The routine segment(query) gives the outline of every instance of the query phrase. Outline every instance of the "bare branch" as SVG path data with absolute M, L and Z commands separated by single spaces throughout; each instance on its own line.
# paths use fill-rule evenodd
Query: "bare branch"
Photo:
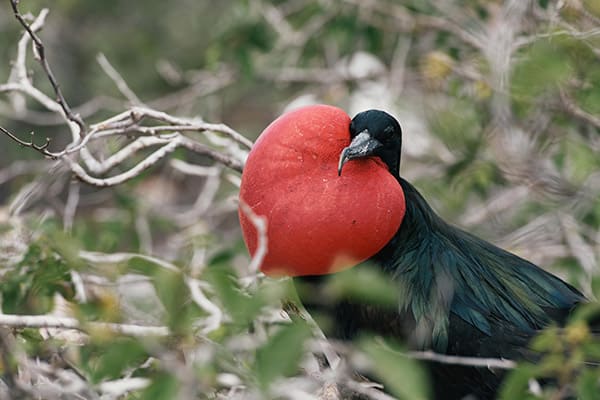
M 507 359 L 488 358 L 476 357 L 467 357 L 442 354 L 429 351 L 413 351 L 404 354 L 409 358 L 424 361 L 431 361 L 444 364 L 459 365 L 463 366 L 478 367 L 490 369 L 501 369 L 508 370 L 516 368 L 517 364 L 515 361 Z
M 267 229 L 267 223 L 266 218 L 258 215 L 244 202 L 240 199 L 240 209 L 248 218 L 254 226 L 257 231 L 258 236 L 257 243 L 257 248 L 248 268 L 253 273 L 257 273 L 267 253 L 268 244 Z
M 224 318 L 222 311 L 212 302 L 206 297 L 202 291 L 203 287 L 209 287 L 207 283 L 184 275 L 185 282 L 190 291 L 193 300 L 198 306 L 209 314 L 208 318 L 202 321 L 203 328 L 201 330 L 201 334 L 207 334 L 219 328 Z M 174 265 L 158 258 L 142 254 L 132 253 L 115 253 L 109 254 L 94 252 L 82 251 L 78 254 L 84 259 L 96 263 L 119 263 L 127 261 L 133 258 L 140 258 L 151 262 L 167 270 L 178 273 L 182 273 L 181 269 Z
M 571 97 L 567 94 L 565 90 L 561 89 L 559 92 L 561 101 L 564 108 L 568 113 L 577 118 L 593 126 L 598 129 L 600 129 L 600 117 L 591 114 L 585 111 L 579 107 Z
M 80 193 L 80 184 L 76 181 L 70 182 L 69 189 L 67 199 L 64 210 L 63 217 L 63 227 L 66 232 L 70 232 L 73 226 L 76 211 L 79 203 Z
M 58 157 L 57 155 L 47 150 L 47 149 L 51 141 L 51 139 L 47 137 L 45 143 L 41 145 L 36 145 L 33 141 L 34 133 L 30 132 L 31 138 L 29 142 L 24 141 L 20 139 L 15 135 L 10 132 L 6 129 L 0 126 L 0 131 L 16 142 L 20 145 L 26 147 L 32 148 L 34 150 L 51 159 L 57 159 Z
M 376 400 L 397 400 L 396 398 L 389 395 L 375 388 L 365 384 L 357 382 L 353 380 L 347 380 L 342 383 L 349 389 L 361 395 L 365 396 L 369 399 Z
M 19 43 L 17 61 L 14 66 L 8 83 L 0 85 L 0 91 L 21 93 L 36 100 L 49 110 L 62 116 L 70 127 L 72 139 L 71 143 L 61 151 L 53 152 L 49 150 L 50 139 L 39 145 L 31 141 L 25 141 L 3 128 L 0 131 L 21 145 L 32 148 L 45 156 L 66 163 L 76 177 L 86 183 L 101 187 L 110 186 L 122 183 L 138 175 L 155 164 L 178 147 L 183 147 L 191 151 L 205 155 L 236 170 L 241 172 L 247 151 L 242 149 L 239 145 L 246 149 L 252 147 L 252 142 L 226 125 L 208 123 L 198 118 L 191 119 L 175 117 L 166 113 L 145 107 L 134 107 L 94 125 L 88 131 L 79 115 L 75 115 L 68 105 L 50 68 L 44 52 L 43 44 L 35 32 L 41 28 L 48 12 L 44 9 L 30 26 L 18 11 L 18 1 L 10 0 L 16 17 L 27 30 Z M 35 87 L 26 72 L 26 54 L 27 44 L 31 39 L 35 45 L 35 56 L 42 65 L 55 91 L 57 101 L 53 100 Z M 88 147 L 92 142 L 113 136 L 152 136 L 147 138 L 139 138 L 110 156 L 95 158 Z M 128 99 L 135 104 L 142 104 L 137 97 L 114 68 L 100 54 L 98 61 Z M 99 177 L 107 172 L 131 159 L 141 150 L 156 146 L 160 148 L 142 159 L 133 167 L 112 177 Z M 210 146 L 184 136 L 185 132 L 203 132 Z M 142 122 L 159 121 L 155 126 L 141 125 Z M 221 137 L 212 132 L 220 133 Z
M 139 106 L 144 104 L 137 96 L 129 87 L 125 81 L 115 68 L 113 67 L 103 53 L 99 53 L 97 57 L 98 62 L 104 71 L 113 81 L 119 90 L 129 101 L 133 105 Z
M 73 114 L 66 100 L 63 95 L 59 85 L 51 69 L 46 57 L 43 43 L 36 33 L 35 34 L 36 29 L 28 24 L 18 10 L 18 6 L 19 0 L 11 0 L 11 5 L 15 16 L 28 33 L 35 45 L 36 54 L 36 58 L 41 65 L 53 88 L 56 96 L 56 101 L 61 107 L 67 118 L 77 124 L 80 129 L 79 136 L 84 136 L 86 131 L 86 127 L 80 116 Z
M 180 273 L 181 271 L 177 266 L 161 259 L 144 254 L 134 253 L 113 253 L 109 254 L 105 253 L 86 251 L 80 251 L 79 256 L 84 260 L 95 263 L 106 263 L 113 264 L 125 262 L 133 258 L 140 258 L 148 261 L 170 271 Z
M 75 318 L 61 317 L 56 317 L 41 315 L 18 315 L 0 314 L 0 326 L 4 326 L 16 328 L 44 328 L 67 329 L 73 329 L 85 332 L 90 332 L 96 330 L 105 330 L 120 334 L 132 336 L 166 336 L 170 334 L 168 328 L 163 326 L 146 326 L 130 324 L 123 324 L 103 322 L 81 322 Z
M 202 282 L 192 278 L 186 278 L 186 282 L 193 300 L 197 305 L 209 314 L 209 317 L 205 319 L 203 324 L 204 326 L 201 330 L 201 334 L 207 334 L 214 331 L 220 327 L 224 317 L 223 313 L 219 307 L 205 296 L 200 287 Z
M 130 378 L 118 379 L 112 381 L 108 381 L 102 382 L 98 385 L 98 389 L 105 395 L 112 396 L 112 398 L 120 398 L 130 392 L 143 389 L 149 386 L 151 382 L 151 380 L 147 378 L 137 377 L 128 377 Z

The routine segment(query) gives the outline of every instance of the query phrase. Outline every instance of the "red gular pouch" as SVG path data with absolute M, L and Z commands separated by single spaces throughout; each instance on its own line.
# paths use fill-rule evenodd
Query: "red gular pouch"
M 350 144 L 350 117 L 341 109 L 325 105 L 312 105 L 286 113 L 275 120 L 263 131 L 251 150 L 243 172 L 239 200 L 246 203 L 257 215 L 267 218 L 267 252 L 260 267 L 261 271 L 270 276 L 294 276 L 327 274 L 352 267 L 374 255 L 386 245 L 400 227 L 405 211 L 405 200 L 401 186 L 378 156 L 346 162 L 342 175 L 338 176 L 338 163 L 342 150 Z M 240 208 L 239 217 L 245 242 L 251 255 L 255 254 L 258 244 L 257 229 Z

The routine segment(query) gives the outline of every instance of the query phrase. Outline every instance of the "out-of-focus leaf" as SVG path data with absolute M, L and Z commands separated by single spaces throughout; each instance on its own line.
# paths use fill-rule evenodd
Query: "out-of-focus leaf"
M 160 269 L 154 276 L 153 281 L 157 294 L 166 311 L 167 319 L 167 324 L 172 331 L 181 334 L 185 334 L 190 332 L 192 327 L 191 322 L 194 312 L 194 308 L 189 291 L 184 279 L 183 275 L 177 272 L 164 269 Z
M 49 311 L 52 307 L 54 294 L 58 293 L 67 299 L 72 298 L 73 294 L 71 283 L 70 267 L 65 261 L 44 239 L 39 242 L 31 244 L 24 258 L 19 264 L 18 268 L 10 270 L 5 274 L 0 282 L 0 294 L 2 298 L 3 311 L 7 313 L 41 314 Z
M 538 373 L 538 369 L 535 365 L 527 364 L 521 364 L 515 369 L 509 372 L 502 384 L 498 398 L 502 400 L 527 399 L 537 398 L 528 391 L 530 379 L 535 379 Z
M 373 304 L 384 305 L 398 305 L 398 285 L 377 269 L 370 268 L 366 265 L 351 268 L 333 275 L 328 283 L 327 293 L 337 298 L 348 298 Z
M 589 175 L 593 171 L 598 168 L 598 154 L 586 143 L 579 141 L 570 140 L 565 142 L 565 150 L 567 158 L 571 167 L 572 176 L 574 181 L 579 182 L 583 182 Z
M 546 329 L 532 340 L 530 346 L 534 351 L 541 352 L 560 351 L 561 347 L 561 343 L 559 335 L 559 330 L 555 327 Z
M 360 344 L 360 348 L 365 352 L 372 362 L 372 369 L 375 375 L 383 382 L 385 389 L 401 399 L 411 400 L 430 399 L 429 385 L 426 372 L 418 361 L 409 358 L 401 354 L 401 349 L 383 345 L 372 340 L 365 340 Z
M 177 395 L 179 384 L 176 378 L 171 374 L 163 373 L 153 377 L 151 384 L 141 393 L 140 399 L 149 400 L 156 400 L 173 399 L 177 398 Z
M 231 268 L 226 265 L 219 264 L 210 266 L 204 273 L 204 277 L 211 283 L 213 288 L 216 292 L 217 296 L 227 312 L 232 318 L 236 329 L 247 328 L 248 324 L 252 322 L 261 309 L 271 300 L 260 289 L 252 293 L 246 292 L 240 287 L 237 281 L 237 277 Z M 271 294 L 282 293 L 278 291 Z
M 465 99 L 454 99 L 446 103 L 443 108 L 434 109 L 429 115 L 429 120 L 432 129 L 438 137 L 442 139 L 449 149 L 462 154 L 477 148 L 481 137 L 481 113 L 478 112 L 477 105 Z
M 304 342 L 310 335 L 311 331 L 307 324 L 299 322 L 284 326 L 276 333 L 269 338 L 268 342 L 259 349 L 256 354 L 255 369 L 259 384 L 263 390 L 266 390 L 271 383 L 277 378 L 283 376 L 287 376 L 297 371 L 298 364 L 304 352 Z
M 577 392 L 579 400 L 596 400 L 600 399 L 600 376 L 599 371 L 596 367 L 595 369 L 589 369 L 582 371 L 577 381 Z
M 512 89 L 512 93 L 518 101 L 530 102 L 535 100 L 536 96 L 549 89 L 556 90 L 559 85 L 565 82 L 569 77 L 572 71 L 568 56 L 558 44 L 556 41 L 540 40 L 524 51 L 513 72 Z
M 600 18 L 600 3 L 596 0 L 583 0 L 582 3 L 586 10 L 591 13 L 598 18 Z
M 81 367 L 89 373 L 92 381 L 97 383 L 105 379 L 115 379 L 122 375 L 125 369 L 138 365 L 146 359 L 148 355 L 143 346 L 137 339 L 120 337 L 109 340 L 102 340 L 81 349 L 82 359 Z

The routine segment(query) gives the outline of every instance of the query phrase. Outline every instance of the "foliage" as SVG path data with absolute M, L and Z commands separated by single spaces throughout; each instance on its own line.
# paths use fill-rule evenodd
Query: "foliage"
M 129 101 L 97 64 L 96 55 L 102 51 L 142 101 L 161 111 L 227 123 L 252 139 L 286 106 L 313 100 L 342 106 L 351 114 L 366 108 L 385 108 L 400 118 L 404 133 L 403 175 L 413 182 L 445 218 L 564 277 L 592 298 L 600 297 L 598 272 L 600 219 L 598 167 L 600 146 L 600 58 L 599 9 L 595 1 L 378 0 L 174 1 L 147 0 L 143 5 L 120 0 L 93 2 L 31 0 L 19 6 L 36 16 L 43 7 L 51 8 L 41 35 L 48 58 L 70 105 L 91 124 L 128 108 Z M 66 170 L 2 136 L 0 150 L 0 296 L 2 313 L 76 319 L 82 331 L 34 327 L 0 327 L 1 373 L 0 397 L 93 398 L 155 399 L 170 398 L 292 398 L 300 393 L 324 398 L 331 365 L 313 326 L 302 318 L 290 282 L 264 279 L 247 270 L 249 262 L 237 225 L 237 175 L 204 156 L 177 151 L 133 179 L 113 188 L 95 188 L 74 181 Z M 531 345 L 541 355 L 536 363 L 520 363 L 508 376 L 500 396 L 504 398 L 598 398 L 600 343 L 588 326 L 599 315 L 596 304 L 576 314 L 565 328 L 549 327 Z M 29 97 L 5 89 L 22 32 L 6 2 L 0 16 L 0 118 L 0 124 L 23 137 L 30 131 L 52 138 L 51 150 L 67 143 L 68 130 L 56 113 Z M 346 353 L 350 368 L 380 380 L 391 395 L 408 399 L 429 398 L 427 379 L 418 361 L 406 356 L 402 347 L 384 346 L 372 338 L 362 338 Z M 338 275 L 329 289 L 330 295 L 353 296 L 377 305 L 394 303 L 398 295 L 382 277 L 351 269 Z M 105 323 L 169 328 L 169 335 L 122 335 Z M 124 134 L 101 143 L 94 151 L 113 154 L 134 140 Z M 26 64 L 38 88 L 53 98 L 52 88 L 34 59 Z M 203 174 L 193 175 L 175 167 L 178 160 L 204 167 Z M 133 156 L 106 173 L 119 172 L 141 161 Z M 19 388 L 20 370 L 38 377 Z M 77 386 L 60 385 L 58 375 Z M 212 145 L 200 132 L 192 137 Z

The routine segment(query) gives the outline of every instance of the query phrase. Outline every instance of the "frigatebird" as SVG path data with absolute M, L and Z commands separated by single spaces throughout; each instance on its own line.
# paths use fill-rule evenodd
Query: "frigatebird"
M 267 219 L 268 249 L 260 269 L 268 275 L 293 276 L 304 287 L 302 299 L 309 312 L 327 313 L 333 321 L 329 336 L 350 340 L 366 332 L 399 339 L 412 348 L 459 356 L 522 359 L 532 357 L 527 343 L 542 329 L 554 323 L 563 324 L 576 305 L 586 302 L 584 295 L 574 287 L 532 263 L 450 224 L 437 215 L 416 188 L 400 176 L 402 133 L 400 125 L 392 115 L 380 110 L 370 110 L 359 113 L 351 120 L 342 109 L 316 104 L 284 114 L 265 129 L 249 155 L 242 179 L 240 199 Z M 397 287 L 398 303 L 391 306 L 375 306 L 350 298 L 332 299 L 323 292 L 328 276 L 347 268 L 372 268 L 383 274 Z M 460 399 L 470 395 L 480 399 L 494 398 L 504 375 L 491 369 L 429 363 L 435 396 L 439 399 Z M 252 255 L 258 246 L 257 230 L 241 211 L 240 218 L 245 240 Z

